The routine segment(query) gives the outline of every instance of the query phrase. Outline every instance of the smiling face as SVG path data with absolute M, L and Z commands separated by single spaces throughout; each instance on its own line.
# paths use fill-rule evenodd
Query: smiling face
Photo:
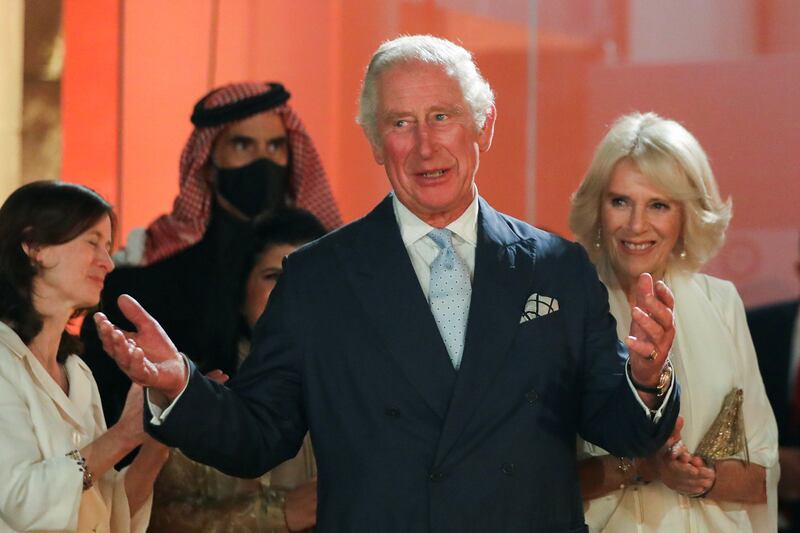
M 281 166 L 288 165 L 289 151 L 287 132 L 279 115 L 273 112 L 263 112 L 233 124 L 224 129 L 213 145 L 213 159 L 217 166 L 223 168 L 236 168 L 245 166 L 260 158 L 266 158 Z
M 601 215 L 602 245 L 607 251 L 619 283 L 625 288 L 633 287 L 640 274 L 647 272 L 652 274 L 655 279 L 662 279 L 670 256 L 682 234 L 682 208 L 680 203 L 671 199 L 653 185 L 650 179 L 643 175 L 631 161 L 625 159 L 617 163 L 610 179 L 607 191 L 602 200 Z
M 63 244 L 27 247 L 26 251 L 39 267 L 39 271 L 34 278 L 34 299 L 46 303 L 48 309 L 52 309 L 55 303 L 59 307 L 75 310 L 94 306 L 98 304 L 106 275 L 114 268 L 110 255 L 112 240 L 112 228 L 110 218 L 105 214 L 98 222 L 75 238 Z
M 376 161 L 384 167 L 398 200 L 422 220 L 435 227 L 444 227 L 463 213 L 475 197 L 474 179 L 479 165 L 479 153 L 490 149 L 495 115 L 493 106 L 481 131 L 476 129 L 471 113 L 457 81 L 446 74 L 440 66 L 416 62 L 393 65 L 379 75 L 377 83 L 378 106 L 376 112 L 378 139 L 372 150 Z

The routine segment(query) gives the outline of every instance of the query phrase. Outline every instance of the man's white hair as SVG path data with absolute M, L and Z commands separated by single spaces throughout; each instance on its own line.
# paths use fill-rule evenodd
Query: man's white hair
M 450 41 L 429 35 L 408 35 L 383 42 L 373 55 L 367 68 L 360 96 L 358 116 L 356 120 L 363 128 L 368 138 L 374 145 L 378 143 L 377 120 L 377 79 L 382 72 L 399 63 L 418 61 L 441 66 L 444 72 L 458 82 L 465 100 L 469 106 L 476 129 L 480 130 L 483 126 L 488 112 L 494 102 L 494 94 L 489 84 L 480 73 L 470 52 Z

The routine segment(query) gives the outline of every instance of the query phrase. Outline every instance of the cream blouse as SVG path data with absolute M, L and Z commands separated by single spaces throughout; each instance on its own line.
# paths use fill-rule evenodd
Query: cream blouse
M 66 456 L 69 451 L 82 448 L 106 431 L 98 389 L 89 369 L 79 357 L 71 356 L 66 360 L 65 367 L 70 386 L 67 396 L 12 329 L 0 321 L 0 532 L 21 531 L 66 531 L 110 533 L 144 532 L 150 515 L 150 500 L 131 518 L 124 486 L 124 473 L 111 469 L 98 479 L 90 490 L 82 490 L 83 475 L 75 460 Z
M 672 349 L 672 361 L 681 389 L 680 415 L 686 420 L 680 436 L 690 451 L 694 451 L 705 433 L 718 414 L 724 398 L 734 386 L 744 390 L 743 407 L 744 422 L 751 463 L 766 467 L 767 503 L 756 505 L 717 501 L 710 499 L 691 499 L 676 492 L 659 482 L 625 488 L 585 503 L 586 520 L 592 532 L 660 532 L 664 531 L 699 532 L 769 532 L 777 530 L 778 435 L 774 416 L 767 399 L 745 317 L 743 304 L 732 283 L 701 274 L 672 274 L 665 280 L 675 296 L 676 337 Z M 608 292 L 611 312 L 616 319 L 619 339 L 627 337 L 631 320 L 630 307 L 622 290 L 613 289 Z M 589 455 L 606 455 L 605 451 L 585 442 L 582 453 Z

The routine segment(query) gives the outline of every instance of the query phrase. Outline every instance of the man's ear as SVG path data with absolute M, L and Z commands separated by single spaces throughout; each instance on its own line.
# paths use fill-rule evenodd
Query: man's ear
M 492 104 L 487 111 L 484 124 L 479 133 L 478 143 L 480 151 L 484 152 L 488 151 L 492 143 L 497 112 L 495 104 Z

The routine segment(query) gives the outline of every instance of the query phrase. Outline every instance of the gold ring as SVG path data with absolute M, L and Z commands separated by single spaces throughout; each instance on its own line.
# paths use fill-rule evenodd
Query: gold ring
M 658 355 L 658 352 L 654 349 L 655 350 L 651 351 L 649 355 L 645 356 L 645 360 L 651 361 L 655 360 Z

